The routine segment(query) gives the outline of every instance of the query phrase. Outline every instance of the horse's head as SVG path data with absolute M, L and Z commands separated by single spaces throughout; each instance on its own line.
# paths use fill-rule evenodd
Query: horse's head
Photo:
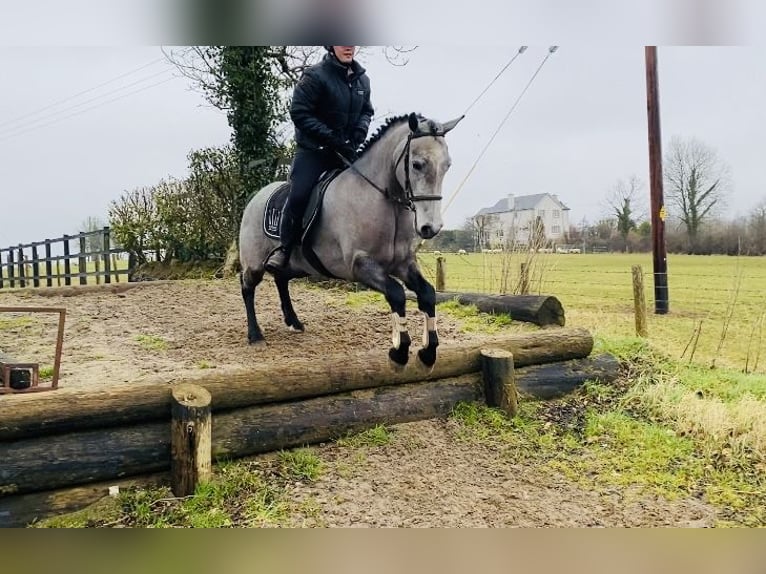
M 404 201 L 415 211 L 416 230 L 419 236 L 425 239 L 433 238 L 441 229 L 443 225 L 441 212 L 442 186 L 443 179 L 451 163 L 447 145 L 444 136 L 457 125 L 464 116 L 442 124 L 410 113 L 409 120 L 409 134 L 395 149 L 394 158 L 396 169 L 396 177 L 404 193 Z

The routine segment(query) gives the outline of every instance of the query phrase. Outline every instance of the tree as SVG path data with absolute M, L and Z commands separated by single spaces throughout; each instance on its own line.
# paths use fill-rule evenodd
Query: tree
M 678 210 L 678 217 L 685 228 L 689 244 L 689 252 L 695 253 L 701 225 L 722 206 L 722 197 L 729 187 L 729 169 L 719 158 L 716 150 L 696 139 L 683 140 L 677 136 L 671 139 L 664 163 L 665 190 L 671 204 Z
M 609 215 L 615 217 L 617 231 L 622 239 L 625 251 L 628 251 L 628 236 L 632 230 L 637 229 L 636 219 L 640 217 L 638 212 L 637 205 L 640 200 L 640 192 L 643 187 L 643 183 L 634 174 L 626 182 L 620 178 L 611 190 L 607 201 L 609 208 Z
M 766 199 L 755 207 L 749 218 L 748 225 L 748 232 L 751 254 L 756 255 L 762 255 L 766 254 Z
M 470 230 L 474 239 L 474 250 L 479 251 L 484 248 L 488 248 L 492 230 L 495 226 L 497 222 L 497 217 L 492 214 L 480 214 L 467 219 L 464 229 Z
M 529 245 L 534 248 L 540 248 L 546 245 L 547 240 L 543 218 L 539 216 L 537 216 L 531 225 L 530 234 Z
M 100 217 L 88 216 L 80 226 L 80 233 L 89 233 L 103 230 L 105 226 Z M 86 235 L 85 240 L 86 251 L 89 253 L 95 253 L 103 251 L 104 243 L 103 234 Z M 88 257 L 92 261 L 97 256 L 93 255 Z

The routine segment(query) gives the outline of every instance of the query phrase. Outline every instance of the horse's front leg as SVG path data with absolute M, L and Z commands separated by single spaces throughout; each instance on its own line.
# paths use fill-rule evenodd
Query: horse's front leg
M 403 367 L 409 361 L 409 350 L 411 341 L 407 328 L 405 309 L 406 299 L 404 290 L 401 284 L 387 274 L 383 268 L 371 258 L 365 255 L 361 255 L 354 258 L 353 269 L 355 279 L 375 290 L 383 293 L 391 308 L 392 314 L 392 347 L 389 351 L 389 358 L 397 365 Z
M 425 317 L 422 340 L 422 347 L 418 352 L 418 358 L 427 368 L 432 368 L 436 362 L 437 354 L 437 348 L 439 344 L 436 323 L 435 305 L 436 305 L 435 289 L 425 278 L 414 261 L 410 261 L 404 269 L 400 276 L 407 288 L 413 291 L 417 296 L 418 307 Z

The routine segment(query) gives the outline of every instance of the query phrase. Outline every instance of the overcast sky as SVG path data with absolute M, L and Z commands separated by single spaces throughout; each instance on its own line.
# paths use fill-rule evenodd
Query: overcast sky
M 189 150 L 226 144 L 231 134 L 224 114 L 212 107 L 163 61 L 160 47 L 1 47 L 0 60 L 0 247 L 77 232 L 86 216 L 106 217 L 108 205 L 126 190 L 156 184 L 163 177 L 185 177 Z M 550 58 L 445 215 L 447 227 L 457 227 L 479 209 L 493 204 L 506 194 L 554 193 L 571 208 L 570 223 L 602 217 L 605 197 L 616 180 L 635 174 L 648 182 L 644 49 L 640 47 L 561 46 Z M 734 185 L 727 199 L 729 215 L 743 214 L 766 197 L 762 173 L 766 119 L 763 107 L 766 100 L 765 47 L 683 47 L 658 49 L 663 141 L 674 135 L 693 136 L 713 146 L 730 166 Z M 509 41 L 500 46 L 423 45 L 411 54 L 407 67 L 393 67 L 374 50 L 363 59 L 372 83 L 373 103 L 378 114 L 418 112 L 445 121 L 461 114 L 519 48 Z M 454 163 L 445 181 L 445 196 L 452 194 L 547 53 L 547 46 L 530 46 L 470 111 L 465 120 L 447 137 Z M 97 87 L 124 73 L 120 80 Z M 56 103 L 88 89 L 80 96 Z

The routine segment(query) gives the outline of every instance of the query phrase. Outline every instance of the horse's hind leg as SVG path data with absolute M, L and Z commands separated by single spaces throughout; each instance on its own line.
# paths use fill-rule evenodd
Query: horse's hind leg
M 400 278 L 404 281 L 407 288 L 416 293 L 419 310 L 425 315 L 425 322 L 422 341 L 422 347 L 418 352 L 418 357 L 423 364 L 430 368 L 435 364 L 437 354 L 436 350 L 439 344 L 436 323 L 435 305 L 436 301 L 434 288 L 423 276 L 416 264 L 412 260 Z
M 277 273 L 274 278 L 279 295 L 285 323 L 292 331 L 304 332 L 304 326 L 297 316 L 293 308 L 288 285 L 291 278 L 283 274 Z
M 403 287 L 385 272 L 383 268 L 368 256 L 360 256 L 354 259 L 353 270 L 355 279 L 364 284 L 384 294 L 392 310 L 393 329 L 392 334 L 392 347 L 389 351 L 389 358 L 400 367 L 406 365 L 409 359 L 409 350 L 411 341 L 407 328 L 405 309 L 406 300 Z
M 263 271 L 255 271 L 246 267 L 240 274 L 241 289 L 246 311 L 248 327 L 248 343 L 255 344 L 264 341 L 264 337 L 258 324 L 255 311 L 255 289 L 261 281 L 263 277 Z

